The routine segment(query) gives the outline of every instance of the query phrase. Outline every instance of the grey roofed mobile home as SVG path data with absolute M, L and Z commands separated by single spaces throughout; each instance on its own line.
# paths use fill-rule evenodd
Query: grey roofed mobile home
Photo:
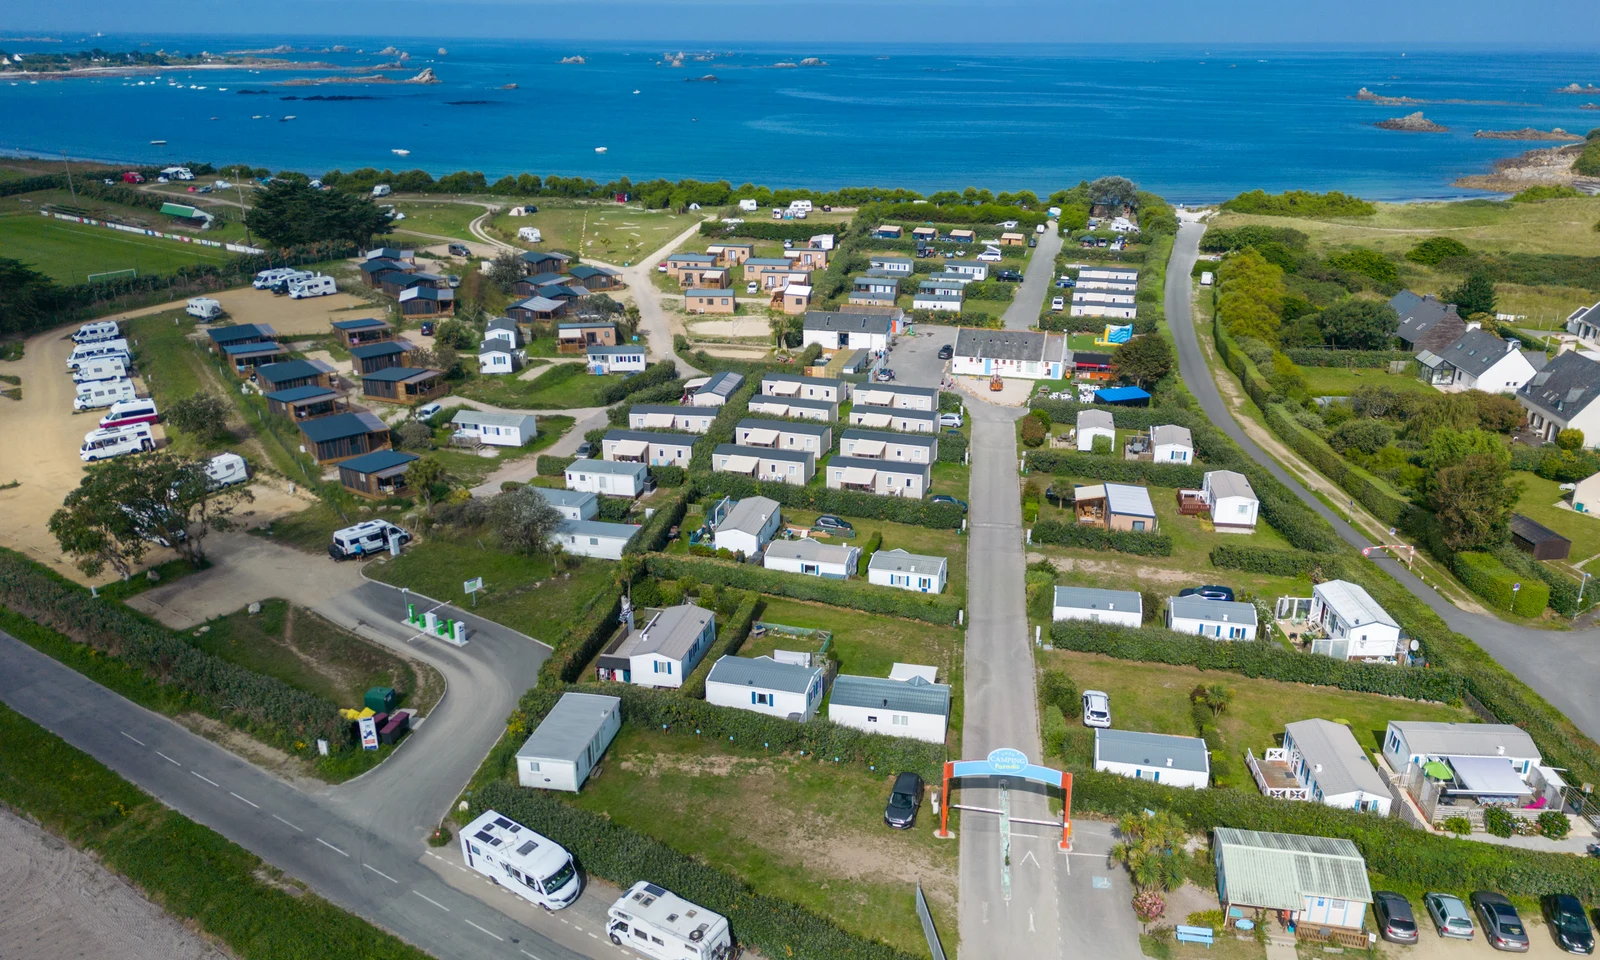
M 770 420 L 757 417 L 748 417 L 739 421 L 735 428 L 769 429 L 821 438 L 831 431 L 831 425 L 823 423 L 782 420 Z
M 781 508 L 778 502 L 767 497 L 756 496 L 740 499 L 717 526 L 718 530 L 737 530 L 756 536 L 760 535 L 770 517 Z
M 1101 728 L 1096 731 L 1096 760 L 1151 767 L 1170 767 L 1193 772 L 1205 772 L 1209 770 L 1209 759 L 1205 741 L 1197 737 L 1168 735 L 1136 731 Z
M 874 440 L 889 444 L 922 448 L 931 452 L 937 448 L 938 437 L 926 434 L 895 431 L 882 431 L 852 427 L 841 431 L 841 440 Z
M 725 654 L 714 663 L 706 679 L 707 683 L 715 682 L 741 686 L 749 686 L 799 694 L 807 692 L 822 667 L 807 667 L 796 664 L 780 663 L 768 657 L 746 658 Z
M 934 409 L 937 410 L 939 390 L 932 388 L 918 387 L 893 383 L 864 383 L 852 386 L 851 394 L 853 399 L 857 392 L 868 393 L 885 393 L 926 398 L 932 400 Z
M 531 438 L 536 430 L 536 415 L 529 414 L 495 411 L 487 411 L 464 408 L 457 411 L 451 420 L 452 424 L 460 426 L 491 426 L 522 429 L 525 436 Z
M 847 312 L 806 311 L 802 329 L 819 331 L 873 334 L 887 336 L 892 330 L 892 317 L 887 314 L 868 314 Z
M 633 476 L 642 475 L 648 472 L 648 466 L 642 463 L 600 460 L 587 458 L 575 461 L 567 467 L 568 471 L 576 470 L 584 473 Z
M 608 720 L 610 714 L 620 709 L 621 698 L 567 691 L 516 753 L 518 760 L 526 758 L 573 761 L 580 758 L 591 741 Z
M 948 718 L 950 705 L 950 689 L 948 685 L 931 683 L 919 677 L 904 681 L 881 678 L 841 674 L 834 679 L 829 703 L 836 706 L 847 706 L 943 716 Z
M 789 559 L 814 562 L 843 564 L 847 562 L 852 551 L 858 549 L 844 544 L 824 544 L 809 537 L 797 540 L 774 541 L 768 546 L 765 556 L 769 559 Z
M 1169 598 L 1169 607 L 1172 617 L 1176 618 L 1255 625 L 1258 621 L 1255 605 L 1248 603 L 1207 599 L 1196 595 Z
M 538 487 L 537 490 L 547 503 L 555 507 L 583 508 L 589 501 L 597 500 L 597 494 L 589 491 L 575 491 L 562 488 L 544 487 Z
M 1168 444 L 1178 444 L 1192 449 L 1193 445 L 1192 434 L 1189 428 L 1175 425 L 1159 425 L 1152 428 L 1151 435 L 1152 446 L 1158 446 Z
M 727 398 L 741 386 L 744 381 L 743 375 L 732 371 L 723 371 L 713 375 L 705 384 L 700 387 L 697 393 L 709 394 Z
M 1076 426 L 1078 430 L 1095 429 L 1115 430 L 1114 419 L 1110 411 L 1098 409 L 1085 409 L 1078 412 L 1076 419 Z
M 755 447 L 736 444 L 719 444 L 712 453 L 717 456 L 748 456 L 760 459 L 800 463 L 812 462 L 815 458 L 817 453 L 800 450 L 777 448 Z M 880 461 L 868 461 L 875 463 Z
M 1253 499 L 1257 498 L 1246 476 L 1238 472 L 1225 470 L 1207 471 L 1205 476 L 1208 480 L 1213 497 L 1218 499 L 1226 497 L 1243 497 Z
M 931 463 L 922 463 L 905 460 L 890 460 L 848 456 L 841 454 L 836 454 L 827 461 L 827 468 L 839 467 L 843 468 L 852 467 L 900 475 L 913 474 L 922 477 L 925 486 L 930 476 Z M 915 436 L 915 434 L 906 434 L 906 436 Z
M 480 356 L 491 353 L 504 354 L 510 356 L 516 356 L 516 350 L 504 338 L 496 337 L 482 341 L 477 351 Z
M 713 616 L 712 612 L 691 604 L 682 604 L 662 610 L 648 622 L 634 631 L 608 656 L 624 658 L 642 654 L 655 654 L 669 659 L 681 661 L 693 650 L 696 642 Z
M 770 372 L 764 374 L 762 378 L 763 389 L 767 383 L 795 383 L 842 390 L 844 386 L 844 381 L 832 378 L 813 377 L 782 372 Z
M 1435 721 L 1391 721 L 1391 725 L 1404 736 L 1410 753 L 1429 756 L 1505 757 L 1541 757 L 1541 752 L 1530 736 L 1519 728 L 1504 724 L 1458 723 Z
M 883 570 L 895 573 L 902 573 L 919 576 L 931 576 L 942 579 L 948 561 L 943 557 L 912 554 L 900 548 L 886 550 L 877 550 L 869 561 L 869 569 Z M 861 461 L 867 463 L 875 463 L 878 461 Z
M 1307 719 L 1286 724 L 1285 729 L 1315 775 L 1315 779 L 1324 796 L 1337 796 L 1359 790 L 1379 796 L 1388 796 L 1390 792 L 1387 783 L 1370 762 L 1348 727 L 1325 719 Z
M 1054 606 L 1073 609 L 1142 612 L 1142 597 L 1140 592 L 1068 586 L 1056 586 L 1054 596 Z

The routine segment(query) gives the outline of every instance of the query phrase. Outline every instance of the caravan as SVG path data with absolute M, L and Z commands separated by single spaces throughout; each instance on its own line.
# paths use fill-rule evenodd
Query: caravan
M 653 883 L 639 881 L 608 909 L 607 933 L 612 943 L 619 946 L 625 945 L 643 954 L 663 960 L 725 960 L 734 954 L 728 921 L 723 916 L 687 901 Z
M 76 370 L 91 360 L 115 357 L 128 361 L 130 355 L 126 339 L 119 338 L 80 345 L 75 348 L 67 360 L 67 369 Z
M 129 453 L 153 450 L 156 445 L 150 424 L 140 423 L 123 427 L 93 430 L 85 435 L 85 441 L 79 450 L 82 461 L 89 462 L 107 459 Z
M 518 229 L 518 239 L 532 243 L 537 243 L 542 242 L 542 234 L 540 229 L 536 227 L 526 226 Z
M 189 181 L 194 179 L 194 174 L 189 168 L 181 166 L 172 166 L 161 169 L 160 174 L 170 180 L 174 180 Z
M 97 381 L 78 385 L 78 389 L 74 401 L 74 411 L 82 411 L 109 407 L 118 402 L 136 399 L 136 393 L 132 380 L 123 380 Z
M 80 384 L 98 381 L 123 379 L 127 377 L 129 368 L 123 357 L 109 357 L 89 361 L 78 367 L 72 374 L 73 380 Z
M 120 326 L 115 320 L 93 322 L 84 324 L 71 336 L 72 342 L 80 344 L 93 343 L 117 338 L 121 336 Z
M 222 453 L 207 461 L 204 470 L 209 482 L 209 486 L 214 490 L 244 482 L 249 479 L 247 462 L 237 453 Z
M 548 910 L 558 910 L 571 905 L 579 896 L 581 884 L 573 857 L 566 849 L 545 837 L 489 809 L 463 828 L 460 835 L 463 856 L 467 866 L 527 900 Z
M 106 415 L 101 418 L 100 425 L 103 429 L 126 426 L 138 423 L 155 423 L 159 415 L 155 402 L 151 399 L 119 400 L 112 404 Z
M 337 287 L 334 278 L 327 276 L 317 275 L 290 282 L 288 290 L 289 296 L 293 299 L 298 299 L 323 296 L 337 293 Z

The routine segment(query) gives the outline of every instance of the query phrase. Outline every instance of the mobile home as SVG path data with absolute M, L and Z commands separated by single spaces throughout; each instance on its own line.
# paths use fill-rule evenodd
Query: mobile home
M 523 787 L 577 792 L 621 727 L 621 701 L 618 697 L 572 692 L 566 692 L 516 753 L 516 760 L 519 784 Z

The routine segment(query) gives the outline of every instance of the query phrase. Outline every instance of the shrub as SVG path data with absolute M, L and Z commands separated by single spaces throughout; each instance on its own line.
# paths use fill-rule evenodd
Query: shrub
M 1483 809 L 1483 816 L 1485 831 L 1491 835 L 1502 838 L 1510 838 L 1515 831 L 1514 816 L 1503 808 L 1490 806 Z
M 1092 478 L 1097 480 L 1168 487 L 1199 488 L 1203 482 L 1205 468 L 1191 464 L 1158 463 L 1151 461 L 1130 461 L 1074 451 L 1050 450 L 1029 453 L 1026 458 L 1029 469 L 1052 474 Z
M 1037 523 L 1031 530 L 1031 542 L 1056 544 L 1064 546 L 1091 549 L 1109 549 L 1141 556 L 1171 556 L 1173 548 L 1172 539 L 1163 533 L 1110 531 L 1074 523 L 1046 520 Z
M 541 455 L 536 460 L 536 471 L 538 475 L 551 477 L 558 476 L 564 476 L 566 468 L 576 461 L 577 457 L 560 457 Z
M 1046 430 L 1035 417 L 1024 417 L 1021 422 L 1020 433 L 1022 443 L 1027 447 L 1034 448 L 1042 446 L 1046 439 Z
M 673 526 L 681 525 L 691 493 L 685 490 L 672 499 L 665 507 L 660 508 L 648 519 L 625 547 L 624 552 L 630 554 L 655 552 L 665 548 Z
M 1060 710 L 1064 717 L 1076 716 L 1081 707 L 1080 694 L 1074 681 L 1063 670 L 1050 668 L 1043 671 L 1039 685 L 1040 697 L 1041 701 Z
M 1472 831 L 1471 820 L 1464 816 L 1453 816 L 1445 819 L 1441 824 L 1444 831 L 1459 837 L 1469 836 Z
M 1091 453 L 1096 456 L 1104 458 L 1110 456 L 1113 451 L 1113 442 L 1112 438 L 1101 435 L 1093 437 L 1092 444 Z
M 1280 577 L 1307 577 L 1317 581 L 1342 578 L 1344 570 L 1344 560 L 1337 556 L 1300 550 L 1286 550 L 1265 548 L 1246 545 L 1220 544 L 1210 551 L 1209 559 L 1214 567 L 1232 569 Z
M 573 620 L 565 632 L 556 642 L 552 654 L 540 668 L 540 688 L 560 682 L 569 683 L 577 681 L 585 668 L 617 630 L 621 610 L 622 588 L 617 586 L 601 591 L 589 601 L 588 609 Z
M 1148 924 L 1158 919 L 1164 914 L 1166 907 L 1165 901 L 1159 893 L 1153 890 L 1146 890 L 1137 894 L 1132 901 L 1132 906 L 1137 918 L 1143 923 Z
M 1586 195 L 1570 186 L 1560 185 L 1537 185 L 1525 189 L 1511 197 L 1509 202 L 1518 203 L 1529 203 L 1555 199 L 1578 198 Z
M 1509 610 L 1523 617 L 1537 617 L 1549 603 L 1550 586 L 1542 581 L 1533 582 L 1505 566 L 1497 557 L 1487 553 L 1464 551 L 1454 555 L 1451 569 L 1466 587 L 1489 603 L 1496 610 Z M 1519 583 L 1520 589 L 1512 589 Z
M 1347 217 L 1370 216 L 1376 213 L 1376 206 L 1366 201 L 1335 190 L 1321 195 L 1295 189 L 1271 196 L 1260 189 L 1242 194 L 1222 203 L 1222 209 L 1238 213 L 1277 216 L 1308 217 Z
M 1360 419 L 1348 421 L 1338 427 L 1328 438 L 1329 445 L 1338 452 L 1347 454 L 1353 450 L 1370 455 L 1375 454 L 1394 440 L 1394 430 L 1383 421 Z
M 926 594 L 857 582 L 832 580 L 765 569 L 754 565 L 652 553 L 646 559 L 646 570 L 651 576 L 672 581 L 688 575 L 701 583 L 735 587 L 772 595 L 819 602 L 880 614 L 938 624 L 955 624 L 961 605 L 960 599 L 944 594 Z
M 882 496 L 863 492 L 832 489 L 821 486 L 797 486 L 778 481 L 758 481 L 742 475 L 727 473 L 709 473 L 695 477 L 695 488 L 700 494 L 717 497 L 730 496 L 736 499 L 759 495 L 773 499 L 785 507 L 813 510 L 871 520 L 882 520 L 937 529 L 960 529 L 964 515 L 959 506 L 904 497 Z
M 1396 284 L 1399 279 L 1398 269 L 1395 263 L 1376 251 L 1359 247 L 1327 257 L 1328 265 L 1364 275 L 1383 284 Z
M 1303 367 L 1385 368 L 1392 362 L 1401 361 L 1410 362 L 1413 358 L 1409 351 L 1397 350 L 1372 350 L 1330 349 L 1322 347 L 1290 347 L 1282 351 L 1292 362 Z
M 675 364 L 669 359 L 650 364 L 645 370 L 609 384 L 599 392 L 600 405 L 608 405 L 616 403 L 635 393 L 660 386 L 676 379 L 677 375 Z
M 875 530 L 862 547 L 858 562 L 857 575 L 864 578 L 868 575 L 868 570 L 872 555 L 882 547 L 882 531 Z
M 1252 246 L 1260 248 L 1270 243 L 1275 243 L 1293 250 L 1305 250 L 1309 243 L 1309 235 L 1293 228 L 1258 225 L 1245 225 L 1232 228 L 1213 228 L 1206 231 L 1201 240 L 1200 247 L 1201 251 L 1222 253 L 1230 252 Z M 1196 267 L 1214 271 L 1216 265 L 1198 260 Z
M 650 475 L 654 477 L 660 486 L 667 487 L 681 487 L 687 479 L 687 468 L 670 465 L 652 465 L 650 469 Z
M 952 433 L 947 431 L 938 435 L 938 450 L 937 461 L 942 462 L 959 464 L 964 462 L 969 445 L 968 437 L 959 433 Z M 839 442 L 835 431 L 835 443 Z
M 1539 815 L 1537 822 L 1540 833 L 1547 838 L 1554 840 L 1561 840 L 1567 837 L 1571 829 L 1571 823 L 1569 818 L 1565 813 L 1554 810 L 1546 810 Z

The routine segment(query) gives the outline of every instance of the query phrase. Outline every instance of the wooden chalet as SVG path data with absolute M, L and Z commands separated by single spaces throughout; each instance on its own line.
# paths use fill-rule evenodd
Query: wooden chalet
M 388 449 L 391 444 L 390 430 L 376 415 L 368 411 L 354 411 L 302 421 L 298 426 L 306 439 L 306 448 L 318 464 L 335 463 L 378 450 Z
M 410 345 L 400 341 L 390 340 L 373 344 L 358 346 L 350 349 L 353 370 L 359 375 L 364 376 L 391 367 L 404 365 L 405 355 L 410 350 Z
M 365 397 L 375 401 L 405 405 L 416 405 L 447 393 L 448 388 L 442 371 L 430 369 L 395 366 L 364 375 L 362 379 L 362 390 Z
M 389 340 L 394 337 L 393 327 L 385 320 L 374 318 L 335 321 L 331 324 L 341 341 L 347 348 Z
M 347 412 L 351 409 L 343 394 L 324 386 L 306 385 L 270 392 L 265 395 L 271 412 L 295 421 L 307 420 Z
M 407 496 L 410 492 L 406 476 L 410 464 L 420 458 L 414 454 L 391 450 L 377 451 L 342 461 L 338 466 L 341 485 L 347 490 L 360 497 L 376 500 Z

